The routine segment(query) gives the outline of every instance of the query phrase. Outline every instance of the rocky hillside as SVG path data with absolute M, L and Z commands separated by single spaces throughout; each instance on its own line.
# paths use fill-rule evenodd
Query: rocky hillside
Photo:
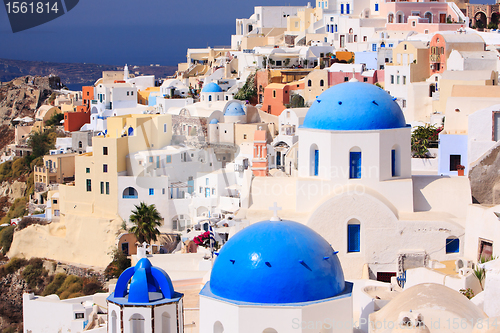
M 102 77 L 102 71 L 112 71 L 123 70 L 123 66 L 104 65 L 94 64 L 68 63 L 55 63 L 49 62 L 27 61 L 4 59 L 0 59 L 0 82 L 10 81 L 17 77 L 28 75 L 48 76 L 51 75 L 58 76 L 64 84 L 77 84 L 82 83 L 95 82 L 98 78 Z M 174 74 L 177 69 L 175 66 L 134 66 L 129 64 L 131 74 L 148 75 L 155 75 L 156 78 L 164 78 Z
M 105 281 L 104 276 L 100 273 L 92 270 L 75 267 L 37 258 L 27 260 L 15 258 L 8 262 L 0 260 L 0 332 L 22 332 L 23 309 L 22 308 L 22 295 L 26 292 L 33 292 L 37 295 L 43 295 L 56 294 L 62 299 L 78 297 L 86 295 L 90 295 L 103 290 Z

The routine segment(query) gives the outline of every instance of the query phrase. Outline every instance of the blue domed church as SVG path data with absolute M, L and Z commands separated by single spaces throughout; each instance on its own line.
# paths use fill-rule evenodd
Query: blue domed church
M 204 287 L 200 293 L 200 332 L 213 333 L 232 332 L 236 333 L 251 332 L 352 332 L 351 320 L 352 316 L 352 283 L 345 281 L 343 271 L 337 253 L 325 239 L 308 227 L 300 223 L 273 218 L 269 221 L 255 223 L 237 233 L 224 245 L 214 263 L 209 282 Z
M 114 292 L 107 298 L 108 308 L 108 333 L 180 333 L 184 332 L 183 313 L 183 294 L 175 292 L 170 278 L 166 272 L 157 267 L 153 267 L 150 261 L 146 258 L 141 258 L 136 265 L 125 270 L 118 279 Z
M 292 162 L 298 167 L 289 177 L 257 177 L 252 180 L 246 218 L 253 222 L 259 219 L 273 201 L 283 208 L 282 217 L 294 220 L 308 226 L 336 247 L 345 276 L 351 279 L 369 278 L 387 281 L 404 270 L 403 258 L 415 256 L 432 256 L 433 260 L 453 260 L 460 256 L 461 250 L 452 253 L 446 250 L 446 244 L 451 240 L 463 237 L 467 205 L 471 203 L 468 181 L 433 176 L 411 175 L 411 127 L 407 125 L 402 110 L 389 94 L 379 87 L 367 83 L 348 82 L 332 86 L 317 97 L 307 112 L 301 126 L 297 129 L 298 142 L 285 157 L 286 163 Z

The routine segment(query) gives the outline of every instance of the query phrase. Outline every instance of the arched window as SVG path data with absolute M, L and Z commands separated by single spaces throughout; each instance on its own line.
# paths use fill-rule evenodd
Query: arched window
M 165 311 L 162 315 L 162 327 L 161 332 L 164 333 L 169 333 L 171 332 L 170 327 L 170 319 L 171 319 L 170 315 L 166 312 Z
M 360 179 L 361 177 L 361 149 L 358 147 L 354 147 L 350 150 L 349 155 L 349 178 L 352 179 Z
M 219 101 L 219 95 L 217 95 L 217 101 Z
M 387 23 L 394 23 L 394 15 L 393 13 L 389 13 L 387 21 L 389 22 Z
M 446 253 L 459 253 L 459 248 L 460 242 L 459 238 L 458 238 L 454 236 L 451 236 L 446 239 Z
M 84 147 L 83 146 L 82 141 L 79 141 L 78 146 L 80 148 Z
M 358 220 L 354 219 L 353 219 L 348 222 L 347 229 L 347 252 L 360 252 L 360 224 Z
M 133 136 L 134 134 L 134 129 L 131 127 L 129 127 L 128 130 L 128 136 Z
M 312 81 L 310 80 L 308 80 L 308 87 L 311 87 L 312 85 Z
M 320 81 L 320 86 L 323 87 L 324 85 L 324 81 L 322 78 Z
M 136 189 L 132 187 L 126 187 L 128 188 L 124 189 L 122 196 L 125 199 L 137 199 L 138 197 L 138 193 Z
M 310 175 L 313 176 L 318 176 L 319 174 L 319 149 L 316 144 L 313 144 L 310 149 L 310 162 L 311 160 L 310 167 Z
M 401 175 L 400 164 L 400 151 L 399 146 L 395 145 L 392 147 L 391 154 L 391 176 L 394 177 L 398 177 Z
M 224 328 L 221 322 L 219 321 L 217 321 L 214 325 L 213 329 L 213 333 L 222 333 L 224 332 Z
M 210 95 L 209 94 L 208 99 L 209 102 L 212 101 L 212 96 Z
M 111 314 L 111 322 L 110 333 L 117 333 L 117 316 L 115 311 L 113 310 Z
M 139 314 L 135 313 L 130 319 L 130 332 L 133 333 L 144 333 L 144 325 L 145 321 L 143 316 Z
M 434 23 L 432 22 L 433 16 L 434 15 L 430 12 L 426 12 L 424 16 L 424 17 L 428 19 L 429 22 L 427 23 Z

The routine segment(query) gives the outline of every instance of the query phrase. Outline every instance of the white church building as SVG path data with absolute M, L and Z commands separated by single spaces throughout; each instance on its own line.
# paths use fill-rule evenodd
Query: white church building
M 422 265 L 430 260 L 454 260 L 463 254 L 463 246 L 467 205 L 471 204 L 470 186 L 466 177 L 448 177 L 411 175 L 411 154 L 410 147 L 411 129 L 406 123 L 399 105 L 383 90 L 373 85 L 359 82 L 348 82 L 333 86 L 320 95 L 310 108 L 297 132 L 298 138 L 298 152 L 295 156 L 294 164 L 298 165 L 298 176 L 284 177 L 255 177 L 252 182 L 245 217 L 251 221 L 259 221 L 273 200 L 283 207 L 282 217 L 306 224 L 338 248 L 338 255 L 348 279 L 365 277 L 387 282 L 393 276 L 400 274 L 409 267 L 407 257 L 419 257 Z

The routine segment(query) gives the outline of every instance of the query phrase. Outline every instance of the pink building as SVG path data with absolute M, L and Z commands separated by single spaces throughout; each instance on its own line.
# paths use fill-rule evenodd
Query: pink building
M 328 85 L 329 87 L 340 83 L 347 82 L 354 77 L 360 82 L 364 82 L 374 84 L 378 82 L 379 70 L 365 70 L 365 66 L 362 64 L 338 64 L 338 63 L 331 66 L 328 70 Z M 383 78 L 383 72 L 381 76 Z
M 389 1 L 380 3 L 380 15 L 387 17 L 387 30 L 412 30 L 424 33 L 431 33 L 439 31 L 443 31 L 456 30 L 460 28 L 466 18 L 454 2 L 446 2 L 445 0 L 431 1 L 426 0 L 422 1 L 414 0 L 408 1 Z M 449 21 L 453 23 L 446 23 Z

